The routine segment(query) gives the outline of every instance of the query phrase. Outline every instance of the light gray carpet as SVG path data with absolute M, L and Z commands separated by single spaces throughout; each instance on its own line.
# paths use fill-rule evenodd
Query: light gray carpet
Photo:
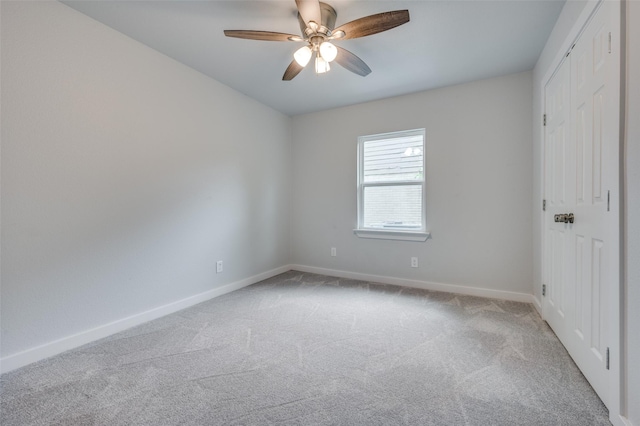
M 607 410 L 569 357 L 564 348 L 531 305 L 397 287 L 291 271 L 284 274 L 0 377 L 1 425 L 393 425 L 582 425 L 609 424 Z

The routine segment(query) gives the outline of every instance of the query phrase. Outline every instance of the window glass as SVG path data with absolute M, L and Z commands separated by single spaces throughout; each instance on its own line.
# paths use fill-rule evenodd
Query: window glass
M 424 232 L 425 228 L 425 154 L 424 129 L 418 129 L 377 135 L 361 136 L 358 140 L 358 229 L 365 229 L 385 231 L 407 231 Z
M 414 229 L 420 229 L 422 226 L 422 185 L 411 185 L 409 186 L 369 186 L 364 189 L 364 218 L 363 224 L 365 228 L 376 228 L 383 229 L 387 228 Z
M 394 139 L 389 139 L 365 141 L 363 144 L 363 172 L 364 182 L 389 182 L 407 180 L 422 180 L 423 168 L 423 141 L 421 136 L 411 136 L 407 137 L 401 137 Z

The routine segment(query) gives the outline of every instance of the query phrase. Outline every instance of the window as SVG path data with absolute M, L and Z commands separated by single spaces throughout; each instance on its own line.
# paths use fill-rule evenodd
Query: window
M 425 129 L 413 130 L 358 137 L 358 226 L 354 231 L 359 237 L 421 241 L 425 241 L 429 235 L 426 230 L 425 205 Z

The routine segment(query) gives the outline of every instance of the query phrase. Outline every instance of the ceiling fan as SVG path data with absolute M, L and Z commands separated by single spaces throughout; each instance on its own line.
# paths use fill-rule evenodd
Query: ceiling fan
M 400 10 L 381 13 L 360 18 L 335 28 L 337 13 L 333 7 L 317 0 L 296 0 L 299 22 L 303 37 L 297 35 L 266 31 L 238 30 L 225 30 L 224 34 L 229 37 L 268 41 L 284 41 L 303 42 L 307 44 L 294 53 L 294 59 L 287 68 L 282 79 L 288 82 L 299 74 L 314 56 L 315 73 L 320 74 L 330 70 L 330 62 L 335 61 L 348 70 L 362 76 L 368 75 L 371 71 L 367 64 L 354 54 L 339 46 L 334 45 L 331 41 L 353 39 L 379 33 L 396 27 L 410 21 L 408 10 Z

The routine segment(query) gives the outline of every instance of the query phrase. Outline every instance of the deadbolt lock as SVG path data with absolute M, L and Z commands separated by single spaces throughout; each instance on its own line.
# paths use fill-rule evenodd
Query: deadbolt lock
M 558 214 L 554 215 L 554 221 L 558 223 L 574 223 L 574 216 L 573 212 L 568 214 Z

